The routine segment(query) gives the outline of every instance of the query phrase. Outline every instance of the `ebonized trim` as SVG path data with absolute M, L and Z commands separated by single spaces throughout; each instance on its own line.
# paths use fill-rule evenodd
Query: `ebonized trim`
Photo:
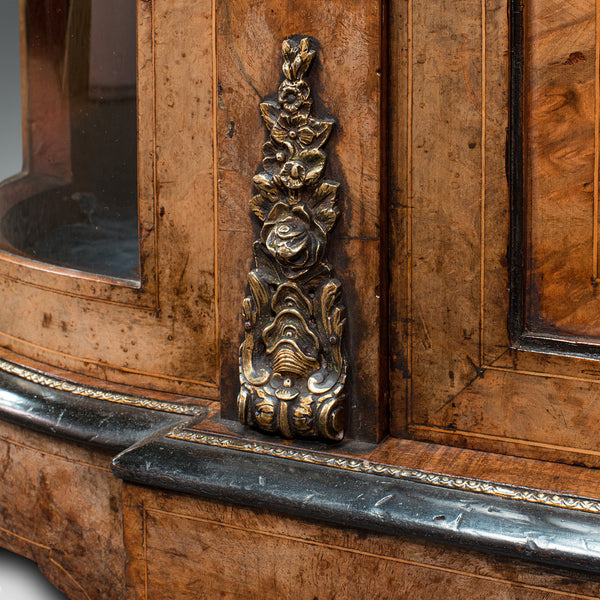
M 510 199 L 510 238 L 508 252 L 510 270 L 509 275 L 510 297 L 509 303 L 508 326 L 511 343 L 517 346 L 524 329 L 524 278 L 525 274 L 524 263 L 524 219 L 525 215 L 524 162 L 524 99 L 524 42 L 523 5 L 522 0 L 510 0 L 509 9 L 510 47 L 510 84 L 509 129 L 507 133 L 506 167 Z
M 598 515 L 435 486 L 403 479 L 393 479 L 279 458 L 183 441 L 159 435 L 150 440 L 124 452 L 113 460 L 114 475 L 131 482 L 285 513 L 300 517 L 387 534 L 406 536 L 455 545 L 479 551 L 487 551 L 557 566 L 594 571 L 600 570 L 600 547 L 597 543 Z
M 176 414 L 105 401 L 47 387 L 0 370 L 0 419 L 43 433 L 78 442 L 101 447 L 118 452 L 138 442 L 154 432 L 186 421 L 190 417 Z
M 598 514 L 431 484 L 404 477 L 395 478 L 295 460 L 187 441 L 173 437 L 194 423 L 203 420 L 207 412 L 197 408 L 195 417 L 106 401 L 51 388 L 0 370 L 0 419 L 49 435 L 122 453 L 114 458 L 112 468 L 115 475 L 128 482 L 286 513 L 300 517 L 387 534 L 407 536 L 554 565 L 597 572 L 600 568 L 600 547 L 597 543 Z M 325 443 L 306 444 L 300 451 L 325 453 L 329 450 Z M 364 444 L 348 442 L 360 456 Z M 265 435 L 248 443 L 267 444 Z

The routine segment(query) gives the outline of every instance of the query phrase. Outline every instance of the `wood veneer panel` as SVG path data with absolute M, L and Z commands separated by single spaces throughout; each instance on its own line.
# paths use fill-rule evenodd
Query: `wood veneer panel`
M 528 332 L 597 340 L 600 336 L 600 302 L 595 284 L 597 265 L 597 240 L 594 235 L 594 204 L 598 198 L 597 178 L 597 104 L 596 15 L 597 5 L 591 0 L 570 1 L 567 11 L 562 1 L 529 2 L 526 9 L 525 66 L 526 169 L 527 173 L 526 196 L 527 209 L 526 232 L 526 328 Z
M 599 578 L 584 574 L 573 574 L 474 552 L 396 537 L 361 533 L 348 528 L 334 527 L 281 515 L 125 485 L 124 494 L 126 543 L 130 550 L 127 571 L 128 600 L 150 600 L 167 597 L 177 600 L 186 598 L 209 597 L 256 599 L 307 599 L 336 597 L 353 598 L 410 598 L 424 599 L 441 594 L 445 597 L 542 598 L 594 598 L 600 594 Z M 176 564 L 178 577 L 170 577 Z
M 531 488 L 591 498 L 600 498 L 600 477 L 596 470 L 579 466 L 561 465 L 555 463 L 512 456 L 506 456 L 499 453 L 485 452 L 411 440 L 388 439 L 367 456 L 371 461 L 411 468 L 421 469 L 429 473 L 440 473 L 461 478 L 466 477 L 498 483 Z
M 218 396 L 216 299 L 215 292 L 213 129 L 213 66 L 212 3 L 208 0 L 191 3 L 180 0 L 161 0 L 151 3 L 138 1 L 138 31 L 140 231 L 143 282 L 141 289 L 39 264 L 33 268 L 12 258 L 0 262 L 0 292 L 4 300 L 0 312 L 0 345 L 7 350 L 56 367 L 115 383 L 192 396 L 214 398 Z M 148 239 L 155 239 L 157 246 L 145 244 Z M 153 265 L 149 272 L 143 264 Z
M 439 406 L 434 417 L 423 423 L 434 427 L 442 423 L 455 432 L 445 431 L 443 426 L 438 429 L 434 439 L 474 447 L 483 447 L 490 450 L 544 459 L 580 463 L 596 467 L 600 465 L 600 455 L 597 442 L 597 429 L 599 408 L 595 384 L 554 378 L 546 379 L 535 376 L 507 371 L 487 370 L 482 378 L 478 378 L 464 390 L 450 401 Z M 420 437 L 422 430 L 415 424 L 415 433 Z M 468 433 L 473 434 L 473 440 L 468 439 Z
M 123 567 L 125 558 L 123 542 L 121 482 L 114 478 L 110 470 L 110 455 L 102 451 L 92 450 L 11 425 L 0 421 L 0 545 L 35 561 L 44 575 L 72 600 L 113 600 L 124 597 Z
M 407 238 L 407 261 L 397 252 L 392 267 L 392 315 L 406 307 L 406 337 L 400 328 L 392 343 L 393 431 L 400 434 L 406 426 L 412 437 L 452 445 L 559 461 L 598 466 L 597 429 L 600 412 L 596 400 L 600 372 L 598 361 L 512 349 L 507 324 L 509 313 L 509 280 L 510 206 L 504 162 L 509 110 L 509 22 L 505 4 L 494 0 L 464 0 L 458 3 L 408 4 L 408 81 L 406 181 L 398 167 L 399 208 L 394 226 Z M 525 99 L 538 112 L 528 115 L 530 157 L 537 162 L 532 172 L 525 170 L 537 199 L 526 220 L 536 251 L 564 264 L 563 275 L 555 276 L 547 269 L 544 280 L 548 290 L 567 281 L 570 265 L 585 263 L 578 248 L 588 245 L 590 266 L 593 225 L 593 195 L 573 181 L 593 180 L 594 119 L 590 115 L 590 64 L 595 60 L 589 21 L 595 14 L 593 3 L 580 0 L 569 4 L 572 10 L 541 2 L 526 3 L 526 39 L 534 49 L 527 54 L 526 72 L 530 73 Z M 564 225 L 559 215 L 567 213 L 589 233 Z M 572 89 L 574 103 L 550 104 L 567 89 Z M 547 293 L 548 303 L 561 304 L 559 291 Z M 568 302 L 583 302 L 583 295 L 574 292 Z M 579 312 L 579 323 L 595 323 Z M 555 196 L 567 185 L 570 196 Z M 584 144 L 577 152 L 566 152 L 575 144 Z M 404 106 L 402 98 L 392 98 L 397 107 Z M 537 298 L 537 286 L 532 286 L 531 298 Z M 532 261 L 532 273 L 542 276 Z M 572 209 L 564 206 L 572 195 Z M 584 61 L 576 52 L 583 46 Z M 556 160 L 565 151 L 565 161 Z
M 395 252 L 392 257 L 392 315 L 405 315 L 405 335 L 400 327 L 392 341 L 392 380 L 395 387 L 392 430 L 401 434 L 404 422 L 426 423 L 437 410 L 478 377 L 481 367 L 504 353 L 509 343 L 505 324 L 508 305 L 507 282 L 508 191 L 504 171 L 504 155 L 508 110 L 508 25 L 505 4 L 497 1 L 464 0 L 427 6 L 412 2 L 395 4 L 407 13 L 407 103 L 400 94 L 392 93 L 392 104 L 399 111 L 405 105 L 407 143 L 401 140 L 403 129 L 394 133 L 395 144 L 401 149 L 406 145 L 406 166 L 395 167 L 398 212 L 392 212 L 393 227 L 406 238 L 406 253 Z M 399 45 L 392 60 L 403 53 L 403 45 Z M 397 408 L 406 402 L 407 417 Z M 447 421 L 440 421 L 441 426 L 452 425 Z M 410 384 L 402 382 L 409 376 Z
M 441 2 L 434 7 L 413 3 L 412 96 L 412 215 L 412 266 L 412 362 L 414 410 L 418 410 L 419 402 L 432 393 L 445 395 L 461 389 L 473 378 L 475 369 L 469 358 L 476 364 L 478 360 L 480 269 L 482 130 L 482 28 L 481 1 L 463 0 L 459 2 Z
M 385 383 L 387 379 L 386 344 L 379 332 L 386 326 L 381 304 L 385 289 L 381 276 L 381 145 L 383 54 L 382 35 L 383 4 L 378 1 L 365 3 L 361 0 L 343 2 L 293 0 L 257 2 L 222 0 L 217 3 L 218 62 L 217 135 L 219 172 L 218 235 L 220 285 L 219 296 L 222 398 L 225 416 L 237 418 L 236 400 L 238 389 L 238 349 L 242 339 L 241 304 L 252 263 L 252 241 L 257 238 L 258 226 L 247 205 L 253 194 L 252 178 L 261 162 L 263 145 L 266 135 L 258 107 L 261 100 L 276 92 L 281 78 L 281 42 L 293 34 L 310 35 L 320 47 L 317 60 L 309 76 L 316 100 L 316 114 L 333 116 L 338 122 L 328 146 L 328 176 L 342 183 L 341 216 L 330 237 L 328 258 L 341 282 L 348 315 L 346 339 L 351 372 L 348 408 L 348 434 L 372 440 L 380 439 L 386 428 Z

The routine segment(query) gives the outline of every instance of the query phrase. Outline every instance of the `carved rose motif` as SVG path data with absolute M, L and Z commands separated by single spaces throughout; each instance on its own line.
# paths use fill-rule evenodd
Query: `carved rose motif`
M 265 223 L 261 232 L 261 239 L 272 256 L 285 268 L 292 271 L 305 272 L 307 268 L 311 267 L 321 260 L 324 251 L 325 237 L 322 231 L 317 227 L 307 213 L 300 207 L 291 208 L 287 205 L 279 204 L 274 209 Z

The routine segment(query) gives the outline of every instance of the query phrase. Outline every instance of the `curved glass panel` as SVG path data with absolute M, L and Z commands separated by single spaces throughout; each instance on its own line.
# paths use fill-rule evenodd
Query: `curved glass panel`
M 5 250 L 59 266 L 130 280 L 139 280 L 139 254 L 137 208 L 136 41 L 135 0 L 30 0 L 21 4 L 23 98 L 26 120 L 24 139 L 24 174 L 18 179 L 12 178 L 0 185 L 0 243 Z M 10 38 L 20 28 L 13 15 L 12 20 L 0 19 L 0 39 Z M 0 145 L 14 154 L 13 141 L 1 137 Z
M 22 168 L 22 153 L 21 84 L 19 18 L 19 3 L 14 0 L 10 2 L 3 2 L 0 8 L 0 69 L 3 90 L 0 96 L 0 181 L 20 172 Z

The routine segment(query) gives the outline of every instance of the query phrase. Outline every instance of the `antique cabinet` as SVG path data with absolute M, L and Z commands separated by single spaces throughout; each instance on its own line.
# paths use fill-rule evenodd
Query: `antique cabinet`
M 600 598 L 600 460 L 598 242 L 600 52 L 597 3 L 587 0 L 439 0 L 346 0 L 22 0 L 12 27 L 20 31 L 23 170 L 0 184 L 0 545 L 35 560 L 49 580 L 73 599 L 296 598 Z

